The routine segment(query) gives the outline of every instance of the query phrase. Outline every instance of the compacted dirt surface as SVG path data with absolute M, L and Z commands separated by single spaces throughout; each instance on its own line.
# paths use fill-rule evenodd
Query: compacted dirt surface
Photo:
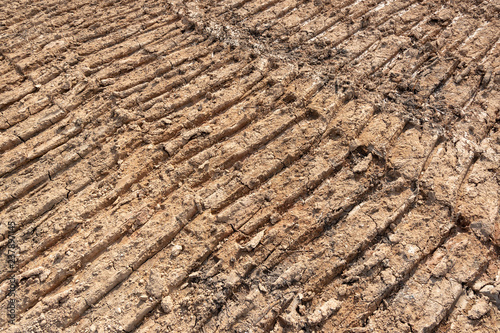
M 500 328 L 500 40 L 500 0 L 332 0 L 116 1 L 0 0 L 0 331 L 7 332 L 499 332 Z

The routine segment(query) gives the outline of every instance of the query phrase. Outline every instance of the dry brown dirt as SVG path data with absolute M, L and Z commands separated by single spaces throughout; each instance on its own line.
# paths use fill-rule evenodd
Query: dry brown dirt
M 119 1 L 74 0 L 0 1 L 0 331 L 4 332 L 318 332 L 500 332 L 500 113 L 500 0 L 327 0 Z

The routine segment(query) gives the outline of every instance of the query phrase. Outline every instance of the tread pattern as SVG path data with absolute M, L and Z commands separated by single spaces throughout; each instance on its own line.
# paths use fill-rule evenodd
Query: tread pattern
M 500 167 L 500 6 L 498 1 L 364 0 L 313 1 L 289 0 L 158 1 L 154 0 L 73 1 L 47 0 L 35 3 L 1 1 L 0 38 L 0 308 L 7 309 L 15 297 L 16 320 L 11 324 L 5 310 L 0 316 L 1 331 L 12 332 L 497 332 L 499 325 Z M 6 259 L 15 252 L 14 270 Z

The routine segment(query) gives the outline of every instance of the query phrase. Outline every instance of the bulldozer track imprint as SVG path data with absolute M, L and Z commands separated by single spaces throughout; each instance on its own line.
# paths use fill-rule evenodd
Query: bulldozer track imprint
M 1 1 L 0 19 L 0 256 L 0 331 L 9 333 L 22 332 L 304 332 L 499 332 L 500 326 L 500 1 L 496 0 L 450 1 L 438 0 L 205 0 Z

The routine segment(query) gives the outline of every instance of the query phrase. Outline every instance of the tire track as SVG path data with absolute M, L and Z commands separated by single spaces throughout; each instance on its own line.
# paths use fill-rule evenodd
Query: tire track
M 1 219 L 17 223 L 13 230 L 0 223 L 0 252 L 5 253 L 12 235 L 18 243 L 16 272 L 1 271 L 0 306 L 8 306 L 10 277 L 17 282 L 17 321 L 8 332 L 153 331 L 269 331 L 389 329 L 395 331 L 442 330 L 457 323 L 490 326 L 489 315 L 467 320 L 462 303 L 480 307 L 469 291 L 483 296 L 490 309 L 495 300 L 481 291 L 496 267 L 484 257 L 497 245 L 495 142 L 498 113 L 498 24 L 493 1 L 435 4 L 429 1 L 313 1 L 240 0 L 219 2 L 148 1 L 62 4 L 57 1 L 10 4 L 2 15 L 0 69 L 4 76 L 0 85 Z M 484 255 L 478 262 L 459 256 L 464 246 L 470 256 Z M 1 316 L 1 326 L 7 326 L 6 315 Z
M 124 227 L 120 228 L 120 230 L 124 229 L 122 228 Z M 123 232 L 123 231 L 122 230 L 122 232 Z M 108 245 L 109 245 L 109 244 L 108 243 Z
M 148 228 L 142 227 L 143 228 L 139 229 L 139 232 L 145 232 L 145 233 L 151 228 L 155 226 L 153 225 L 154 226 L 149 225 Z M 177 200 L 177 196 L 175 195 L 174 194 L 173 200 Z M 180 206 L 179 205 L 179 209 L 185 209 Z M 148 224 L 152 224 L 151 220 L 149 223 L 148 221 Z M 100 295 L 101 291 L 95 291 L 99 293 Z M 111 281 L 110 281 L 110 283 L 115 283 Z M 169 238 L 172 236 L 168 236 Z M 129 248 L 129 246 L 126 247 Z M 178 206 L 173 206 L 176 207 Z M 157 223 L 159 222 L 154 222 Z M 163 244 L 163 241 L 162 242 Z

